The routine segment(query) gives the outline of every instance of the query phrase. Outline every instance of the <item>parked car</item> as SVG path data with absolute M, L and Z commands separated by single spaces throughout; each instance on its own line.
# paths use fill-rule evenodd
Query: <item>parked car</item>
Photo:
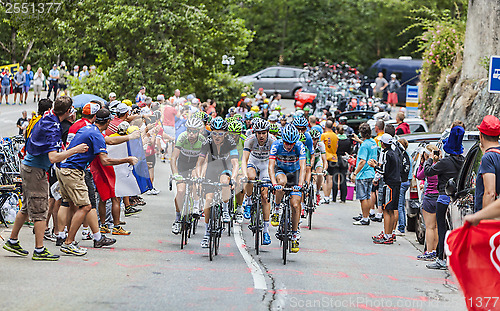
M 427 125 L 423 119 L 419 118 L 406 118 L 405 117 L 404 122 L 408 123 L 410 128 L 410 133 L 427 133 L 428 129 Z M 372 135 L 376 135 L 374 127 L 375 127 L 376 120 L 371 120 L 367 122 L 370 126 L 372 130 Z M 392 119 L 391 120 L 385 121 L 384 121 L 386 125 L 391 124 L 395 127 L 397 127 L 397 123 L 396 120 Z
M 245 83 L 252 83 L 254 91 L 260 88 L 263 88 L 265 93 L 269 94 L 269 95 L 277 91 L 281 93 L 283 97 L 290 98 L 294 98 L 295 92 L 304 86 L 299 77 L 302 74 L 307 74 L 307 71 L 299 68 L 280 66 L 273 66 L 259 71 L 253 74 L 240 77 L 237 79 Z

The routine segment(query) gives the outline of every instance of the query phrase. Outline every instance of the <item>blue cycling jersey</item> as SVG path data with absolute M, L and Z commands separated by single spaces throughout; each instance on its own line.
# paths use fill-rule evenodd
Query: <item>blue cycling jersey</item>
M 307 132 L 304 134 L 306 138 L 305 144 L 306 146 L 309 150 L 310 154 L 314 154 L 314 150 L 312 137 L 311 137 L 310 133 Z
M 290 151 L 286 151 L 283 144 L 283 142 L 281 139 L 274 142 L 271 146 L 269 157 L 271 159 L 276 159 L 276 168 L 278 168 L 286 173 L 291 173 L 300 170 L 300 165 L 299 160 L 306 160 L 306 148 L 302 142 L 298 141 Z

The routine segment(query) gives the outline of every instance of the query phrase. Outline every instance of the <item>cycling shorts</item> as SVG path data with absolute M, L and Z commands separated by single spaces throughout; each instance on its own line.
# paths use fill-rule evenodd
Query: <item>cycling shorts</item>
M 252 161 L 250 160 L 247 165 L 247 168 L 254 168 L 257 174 L 256 178 L 260 180 L 270 180 L 268 169 L 268 161 Z
M 232 166 L 231 164 L 224 166 L 222 162 L 220 161 L 212 161 L 214 162 L 209 162 L 208 165 L 206 172 L 205 178 L 210 181 L 213 182 L 220 182 L 220 176 L 225 175 L 226 175 L 230 178 L 232 178 L 232 172 L 231 170 Z M 204 188 L 207 193 L 212 193 L 214 192 L 216 188 L 214 187 L 209 186 L 205 186 Z
M 293 172 L 285 173 L 283 170 L 277 169 L 275 175 L 275 176 L 279 176 L 277 175 L 282 174 L 286 176 L 287 180 L 286 186 L 284 187 L 292 187 L 300 184 L 299 183 L 300 170 L 295 171 Z M 301 192 L 295 192 L 295 191 L 290 194 L 292 195 L 296 195 L 301 196 Z
M 186 177 L 191 177 L 191 173 L 193 169 L 194 169 L 196 165 L 196 161 L 189 162 L 177 161 L 177 164 L 178 172 L 181 176 Z

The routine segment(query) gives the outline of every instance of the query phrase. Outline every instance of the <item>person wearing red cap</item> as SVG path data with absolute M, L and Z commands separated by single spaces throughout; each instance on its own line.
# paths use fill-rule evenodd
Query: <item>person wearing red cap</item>
M 486 115 L 479 126 L 477 126 L 480 132 L 480 143 L 481 149 L 484 154 L 481 161 L 476 181 L 475 204 L 475 210 L 476 212 L 487 206 L 495 200 L 500 192 L 500 146 L 499 142 L 500 130 L 500 121 L 497 117 L 490 115 Z

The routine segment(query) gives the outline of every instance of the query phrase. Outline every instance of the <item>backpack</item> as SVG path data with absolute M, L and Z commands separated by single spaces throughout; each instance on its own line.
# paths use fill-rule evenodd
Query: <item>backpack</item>
M 400 174 L 401 182 L 404 182 L 408 181 L 408 177 L 410 172 L 411 166 L 411 162 L 410 158 L 408 154 L 404 149 L 398 141 L 396 144 L 396 152 L 399 158 L 400 166 Z

